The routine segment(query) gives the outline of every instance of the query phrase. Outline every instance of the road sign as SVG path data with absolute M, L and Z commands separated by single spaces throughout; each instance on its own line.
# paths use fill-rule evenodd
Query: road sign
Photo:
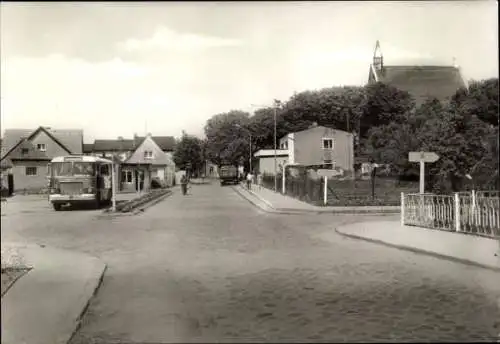
M 419 162 L 421 161 L 430 163 L 435 162 L 439 159 L 439 155 L 433 152 L 409 152 L 409 161 L 412 162 Z
M 426 162 L 430 163 L 435 162 L 439 159 L 439 155 L 433 152 L 410 152 L 409 155 L 409 161 L 412 162 L 419 162 L 420 164 L 420 183 L 419 181 L 420 186 L 419 188 L 422 195 L 425 191 L 425 164 Z

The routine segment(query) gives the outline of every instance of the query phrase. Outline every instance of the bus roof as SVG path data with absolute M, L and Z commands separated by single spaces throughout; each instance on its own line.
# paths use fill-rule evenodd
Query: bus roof
M 52 163 L 57 162 L 96 162 L 112 164 L 112 161 L 110 160 L 99 157 L 83 155 L 69 155 L 65 156 L 60 156 L 56 157 L 51 160 Z

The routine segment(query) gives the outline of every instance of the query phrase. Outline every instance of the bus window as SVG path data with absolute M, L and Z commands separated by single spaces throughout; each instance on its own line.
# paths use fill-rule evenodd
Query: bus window
M 90 176 L 94 175 L 94 165 L 93 163 L 85 162 L 74 162 L 73 165 L 73 174 L 76 175 L 83 175 Z
M 101 165 L 101 175 L 104 176 L 109 176 L 110 174 L 109 169 L 109 165 L 105 164 L 103 165 Z

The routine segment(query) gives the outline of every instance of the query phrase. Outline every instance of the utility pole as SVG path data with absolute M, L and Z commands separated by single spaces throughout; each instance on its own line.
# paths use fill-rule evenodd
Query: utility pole
M 116 173 L 116 169 L 115 171 L 116 165 L 114 160 L 112 163 L 112 175 L 111 179 L 112 185 L 112 211 L 115 212 L 116 210 L 116 182 L 117 178 Z M 115 159 L 113 158 L 112 158 L 113 160 Z
M 252 135 L 250 131 L 249 134 L 249 172 L 252 173 Z
M 274 191 L 277 192 L 277 122 L 277 109 L 279 102 L 279 101 L 275 99 L 274 102 L 274 152 L 274 172 L 275 170 L 274 179 L 275 183 Z

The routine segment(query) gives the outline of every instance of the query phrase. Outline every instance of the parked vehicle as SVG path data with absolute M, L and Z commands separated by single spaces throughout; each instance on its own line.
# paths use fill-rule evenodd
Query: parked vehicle
M 239 175 L 237 167 L 232 165 L 224 165 L 220 167 L 219 172 L 219 177 L 221 186 L 228 184 L 238 184 L 239 180 Z
M 92 205 L 97 208 L 105 204 L 110 204 L 112 199 L 112 161 L 98 157 L 78 155 L 72 156 L 62 156 L 54 158 L 49 165 L 49 201 L 57 212 L 64 205 L 71 205 L 84 203 Z

